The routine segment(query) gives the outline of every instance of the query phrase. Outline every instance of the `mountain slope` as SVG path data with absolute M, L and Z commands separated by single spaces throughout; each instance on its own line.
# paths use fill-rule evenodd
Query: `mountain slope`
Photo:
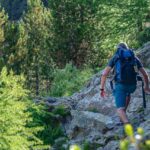
M 72 144 L 77 143 L 81 145 L 86 142 L 89 143 L 91 150 L 114 150 L 118 149 L 119 145 L 119 141 L 123 138 L 123 126 L 118 126 L 119 121 L 119 117 L 117 116 L 111 89 L 109 83 L 109 78 L 107 79 L 106 84 L 107 97 L 103 100 L 100 96 L 100 81 L 101 71 L 93 77 L 92 78 L 85 88 L 79 92 L 74 94 L 70 97 L 65 98 L 45 98 L 46 103 L 50 108 L 63 105 L 70 111 L 70 115 L 66 119 L 62 121 L 62 126 L 68 138 L 68 142 L 63 145 L 64 146 Z M 138 82 L 136 91 L 132 95 L 132 99 L 127 111 L 127 114 L 131 123 L 135 129 L 140 126 L 145 130 L 145 137 L 150 139 L 150 114 L 149 116 L 150 110 L 150 100 L 149 102 L 150 96 L 148 95 L 146 96 L 147 104 L 147 108 L 143 110 L 143 99 L 142 95 L 141 82 Z M 149 52 L 149 48 L 143 52 L 147 53 Z M 142 52 L 138 54 L 140 58 L 143 54 Z M 55 147 L 57 147 L 57 143 L 60 139 L 55 142 Z M 150 77 L 150 70 L 147 70 L 149 74 Z M 146 58 L 150 58 L 150 56 L 146 56 Z

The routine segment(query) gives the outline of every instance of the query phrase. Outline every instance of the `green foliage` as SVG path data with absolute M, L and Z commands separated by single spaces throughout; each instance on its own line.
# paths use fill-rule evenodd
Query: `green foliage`
M 5 34 L 5 40 L 3 48 L 4 60 L 4 62 L 9 70 L 11 69 L 17 74 L 25 73 L 25 58 L 27 54 L 27 45 L 26 47 L 27 41 L 27 35 L 25 29 L 24 23 L 21 21 L 17 23 L 9 22 L 8 21 L 6 25 L 5 26 L 5 30 L 4 28 Z
M 3 11 L 0 7 L 0 46 L 1 44 L 4 40 L 4 32 L 3 27 L 4 25 L 7 20 L 7 16 L 5 14 L 4 9 Z
M 23 19 L 17 22 L 11 22 L 9 21 L 6 25 L 4 29 L 5 35 L 5 41 L 3 47 L 3 51 L 4 57 L 3 64 L 6 64 L 8 69 L 12 69 L 16 74 L 20 74 L 23 73 L 26 77 L 26 82 L 28 86 L 28 87 L 33 93 L 33 95 L 37 94 L 38 95 L 41 89 L 42 90 L 48 91 L 50 82 L 52 77 L 51 76 L 52 73 L 54 68 L 54 63 L 52 58 L 50 49 L 51 45 L 51 35 L 52 37 L 51 30 L 51 15 L 50 10 L 44 7 L 40 0 L 28 0 L 28 8 L 26 13 L 23 17 Z
M 90 150 L 90 143 L 87 141 L 85 141 L 83 145 L 83 150 Z
M 89 69 L 86 69 L 81 71 L 76 68 L 76 67 L 71 64 L 67 64 L 65 68 L 63 69 L 57 69 L 54 74 L 54 79 L 52 83 L 51 93 L 49 93 L 53 96 L 69 96 L 75 92 L 76 92 L 81 89 L 87 80 L 91 77 L 92 73 L 93 72 Z
M 30 149 L 31 146 L 33 150 L 35 146 L 36 147 L 41 146 L 43 145 L 42 141 L 35 136 L 35 132 L 36 133 L 43 129 L 42 128 L 37 126 L 33 128 L 33 127 L 30 128 L 26 127 L 28 123 L 32 121 L 32 117 L 29 115 L 31 115 L 27 110 L 31 103 L 29 102 L 28 97 L 28 92 L 27 90 L 23 88 L 24 80 L 23 76 L 15 76 L 11 71 L 9 75 L 5 67 L 1 72 L 0 79 L 0 129 L 0 149 L 8 149 L 12 150 L 21 149 Z
M 95 1 L 88 1 L 76 0 L 78 1 L 70 0 L 65 0 L 67 1 L 62 0 L 58 1 L 54 0 L 49 0 L 49 7 L 51 10 L 53 18 L 53 26 L 54 34 L 53 39 L 54 41 L 55 59 L 58 63 L 58 65 L 62 67 L 67 63 L 71 61 L 74 65 L 78 67 L 82 67 L 84 63 L 85 64 L 89 64 L 95 59 L 93 54 L 97 53 L 94 47 L 95 44 L 101 42 L 101 40 L 99 37 L 99 33 L 95 26 L 97 22 L 97 17 L 96 13 L 101 2 L 97 0 Z
M 127 136 L 127 138 L 121 141 L 120 142 L 120 150 L 127 150 L 131 148 L 133 149 L 146 150 L 150 149 L 150 140 L 146 140 L 146 138 L 144 141 L 144 131 L 141 127 L 137 128 L 137 134 L 134 135 L 133 127 L 129 124 L 125 125 L 125 132 Z
M 96 108 L 89 108 L 88 111 L 98 113 L 100 111 Z
M 69 150 L 81 150 L 81 148 L 76 144 L 72 145 L 69 147 Z
M 32 115 L 33 120 L 28 125 L 29 128 L 38 127 L 36 126 L 40 127 L 41 125 L 42 129 L 42 130 L 36 133 L 36 137 L 37 137 L 43 141 L 44 145 L 53 145 L 55 140 L 56 139 L 64 136 L 64 134 L 62 130 L 61 125 L 58 119 L 58 116 L 65 117 L 65 115 L 67 115 L 65 108 L 62 106 L 56 108 L 51 110 L 49 108 L 42 104 L 38 105 L 33 104 L 28 110 Z
M 51 35 L 52 37 L 51 28 L 51 20 L 52 22 L 51 14 L 50 10 L 44 7 L 40 0 L 28 0 L 28 7 L 27 12 L 23 18 L 24 23 L 25 25 L 25 29 L 27 33 L 27 45 L 26 43 L 27 49 L 27 54 L 24 59 L 25 63 L 25 68 L 24 66 L 25 74 L 26 75 L 27 75 L 28 82 L 28 86 L 32 89 L 34 89 L 34 94 L 36 91 L 36 95 L 38 95 L 43 82 L 50 82 L 51 78 L 51 73 L 53 72 L 54 64 L 53 60 L 51 56 Z
M 1 134 L 0 139 L 1 143 L 0 144 L 0 149 L 9 149 L 13 150 L 18 149 L 29 149 L 30 146 L 33 149 L 47 149 L 50 145 L 54 144 L 55 139 L 56 139 L 61 136 L 61 137 L 65 135 L 64 134 L 61 128 L 61 125 L 58 119 L 58 117 L 64 117 L 68 115 L 68 111 L 65 107 L 61 106 L 55 108 L 51 110 L 49 110 L 49 108 L 44 105 L 38 105 L 28 100 L 28 96 L 29 92 L 27 90 L 23 89 L 24 81 L 24 80 L 23 76 L 16 76 L 11 72 L 9 75 L 5 67 L 2 71 L 0 78 L 0 93 L 1 91 L 0 100 L 0 122 L 1 122 L 0 126 L 1 130 L 0 129 Z
M 48 56 L 53 58 L 59 67 L 64 67 L 68 62 L 72 61 L 77 67 L 81 67 L 85 64 L 90 64 L 94 68 L 98 66 L 102 66 L 106 62 L 107 58 L 111 56 L 115 49 L 114 47 L 118 42 L 122 41 L 126 42 L 132 46 L 139 47 L 138 41 L 139 33 L 145 30 L 143 25 L 147 21 L 149 21 L 149 0 L 124 0 L 120 1 L 116 0 L 109 1 L 101 0 L 86 1 L 76 0 L 78 1 L 70 0 L 42 0 L 50 9 L 45 9 L 43 5 L 40 0 L 32 0 L 24 1 L 17 0 L 13 1 L 9 0 L 0 0 L 1 4 L 5 7 L 8 13 L 10 18 L 15 18 L 16 14 L 20 14 L 21 15 L 24 9 L 27 10 L 26 21 L 28 22 L 28 30 L 32 29 L 29 31 L 36 30 L 38 35 L 34 33 L 34 36 L 29 35 L 28 45 L 31 45 L 32 48 L 34 44 L 35 45 L 40 45 L 49 46 L 49 49 L 52 49 L 52 53 Z M 52 35 L 45 41 L 48 41 L 48 45 L 44 42 L 47 35 Z M 41 21 L 39 22 L 40 18 L 42 18 L 43 22 L 47 21 L 43 27 Z M 51 22 L 48 18 L 49 14 L 51 14 Z M 49 69 L 48 67 L 44 67 L 44 71 Z M 39 30 L 35 25 L 39 24 Z M 147 38 L 144 36 L 146 38 L 142 39 L 143 43 Z M 36 38 L 36 42 L 31 40 Z M 50 73 L 48 70 L 45 74 Z M 40 46 L 40 49 L 45 49 Z M 48 25 L 49 30 L 46 29 Z M 45 37 L 42 40 L 41 37 Z
M 8 21 L 6 16 L 4 10 L 0 10 L 0 55 L 4 57 L 0 57 L 0 71 L 5 64 L 9 71 L 13 70 L 15 74 L 19 75 L 23 73 L 26 78 L 25 82 L 21 75 L 21 77 L 16 76 L 11 73 L 7 76 L 7 71 L 3 70 L 2 74 L 0 77 L 0 94 L 0 113 L 1 111 L 0 125 L 2 134 L 0 136 L 2 143 L 0 148 L 7 149 L 20 149 L 23 144 L 25 149 L 39 147 L 45 145 L 54 144 L 55 139 L 63 135 L 58 118 L 68 116 L 68 111 L 61 107 L 50 110 L 44 106 L 36 106 L 28 101 L 28 92 L 22 88 L 24 82 L 31 91 L 32 95 L 39 95 L 37 94 L 46 95 L 50 93 L 53 96 L 69 96 L 81 89 L 81 88 L 88 80 L 93 73 L 92 70 L 99 71 L 104 65 L 108 59 L 114 52 L 116 48 L 115 46 L 118 42 L 123 41 L 127 42 L 131 46 L 137 47 L 148 41 L 149 41 L 150 28 L 143 25 L 150 20 L 149 10 L 150 6 L 149 0 L 114 0 L 108 1 L 104 0 L 41 0 L 21 0 L 0 0 L 1 5 L 3 6 L 8 14 L 10 20 L 21 19 L 16 21 Z M 93 70 L 85 68 L 85 66 L 90 66 Z M 135 141 L 131 131 L 129 137 L 132 135 L 132 140 Z M 125 141 L 125 145 L 129 144 L 129 141 Z M 44 8 L 43 2 L 48 6 Z M 72 62 L 72 64 L 68 64 L 68 62 Z M 22 18 L 19 17 L 23 14 Z M 93 109 L 92 111 L 97 111 Z
M 143 25 L 149 18 L 149 0 L 132 0 L 134 1 L 126 0 L 121 1 L 115 0 L 110 1 L 98 0 L 89 1 L 73 0 L 48 0 L 49 4 L 46 8 L 40 0 L 28 0 L 26 11 L 21 19 L 16 22 L 9 22 L 5 28 L 5 43 L 3 46 L 4 60 L 3 64 L 7 64 L 8 69 L 12 69 L 17 74 L 24 73 L 27 78 L 28 86 L 32 91 L 34 93 L 39 94 L 44 93 L 48 95 L 53 77 L 54 67 L 63 68 L 68 62 L 72 62 L 77 68 L 83 68 L 84 65 L 89 66 L 96 70 L 95 68 L 101 67 L 106 63 L 108 58 L 112 55 L 115 50 L 115 46 L 119 41 L 124 41 L 133 46 L 138 46 L 137 38 L 140 32 L 144 32 L 145 33 Z M 22 6 L 18 0 L 12 1 L 5 1 L 1 0 L 2 6 L 8 7 L 7 11 L 12 11 L 19 6 Z M 149 37 L 144 35 L 142 41 L 144 42 Z M 16 7 L 15 4 L 19 4 Z
M 69 115 L 71 113 L 64 107 L 66 106 L 61 105 L 56 107 L 55 107 L 53 111 L 53 112 L 55 115 L 59 115 L 63 117 L 65 117 Z
M 2 54 L 2 50 L 5 38 L 4 35 L 4 27 L 7 21 L 7 16 L 5 14 L 4 10 L 1 9 L 1 6 L 0 9 L 0 56 L 4 55 Z M 0 72 L 1 70 L 4 65 L 4 61 L 2 57 L 0 57 Z
M 150 42 L 150 28 L 149 27 L 145 28 L 142 32 L 141 31 L 138 37 L 138 39 L 141 45 L 143 45 L 143 44 L 148 42 L 149 40 Z

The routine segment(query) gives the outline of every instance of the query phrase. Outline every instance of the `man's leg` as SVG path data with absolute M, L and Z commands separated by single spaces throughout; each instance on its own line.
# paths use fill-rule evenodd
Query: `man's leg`
M 117 112 L 120 118 L 123 123 L 128 123 L 129 121 L 126 114 L 126 109 L 129 103 L 129 100 L 131 99 L 127 98 L 127 93 L 125 87 L 125 85 L 121 84 L 116 84 L 114 93 L 116 106 L 117 108 Z
M 129 121 L 126 114 L 125 109 L 126 108 L 119 108 L 118 107 L 117 112 L 121 120 L 124 124 L 127 123 L 129 123 Z
M 127 97 L 126 95 L 126 102 L 125 111 L 126 111 L 128 106 L 130 102 L 131 97 L 130 96 L 129 94 Z
M 125 123 L 129 123 L 128 116 L 127 118 L 126 110 L 129 104 L 130 100 L 130 95 L 126 96 L 125 92 L 123 90 L 120 94 L 119 92 L 120 96 L 116 97 L 118 98 L 117 101 L 118 101 L 118 105 L 117 112 L 122 122 L 125 124 Z

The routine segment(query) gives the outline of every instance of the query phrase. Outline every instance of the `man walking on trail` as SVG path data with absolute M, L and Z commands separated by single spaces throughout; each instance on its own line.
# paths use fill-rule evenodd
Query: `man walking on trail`
M 129 123 L 129 121 L 126 114 L 126 110 L 130 101 L 130 94 L 134 92 L 136 88 L 136 83 L 138 71 L 140 71 L 144 79 L 144 89 L 146 93 L 150 93 L 149 83 L 149 79 L 148 75 L 139 59 L 134 55 L 133 51 L 128 48 L 127 44 L 122 42 L 123 43 L 118 44 L 116 53 L 115 54 L 109 61 L 108 65 L 107 66 L 104 70 L 102 74 L 100 88 L 100 93 L 101 97 L 104 97 L 106 93 L 104 88 L 105 86 L 105 82 L 108 75 L 112 68 L 114 68 L 115 72 L 114 80 L 115 82 L 115 87 L 113 91 L 113 92 L 115 99 L 115 103 L 117 108 L 117 112 L 121 120 L 124 124 Z

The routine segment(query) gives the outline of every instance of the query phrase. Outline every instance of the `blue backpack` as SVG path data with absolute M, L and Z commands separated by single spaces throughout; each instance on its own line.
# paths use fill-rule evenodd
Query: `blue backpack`
M 118 82 L 126 84 L 136 84 L 137 78 L 137 73 L 135 69 L 136 67 L 137 69 L 137 66 L 135 56 L 133 51 L 129 49 L 128 50 L 120 48 L 119 48 L 115 54 L 116 56 L 115 65 L 114 70 L 115 68 L 115 74 L 114 79 L 117 83 Z

